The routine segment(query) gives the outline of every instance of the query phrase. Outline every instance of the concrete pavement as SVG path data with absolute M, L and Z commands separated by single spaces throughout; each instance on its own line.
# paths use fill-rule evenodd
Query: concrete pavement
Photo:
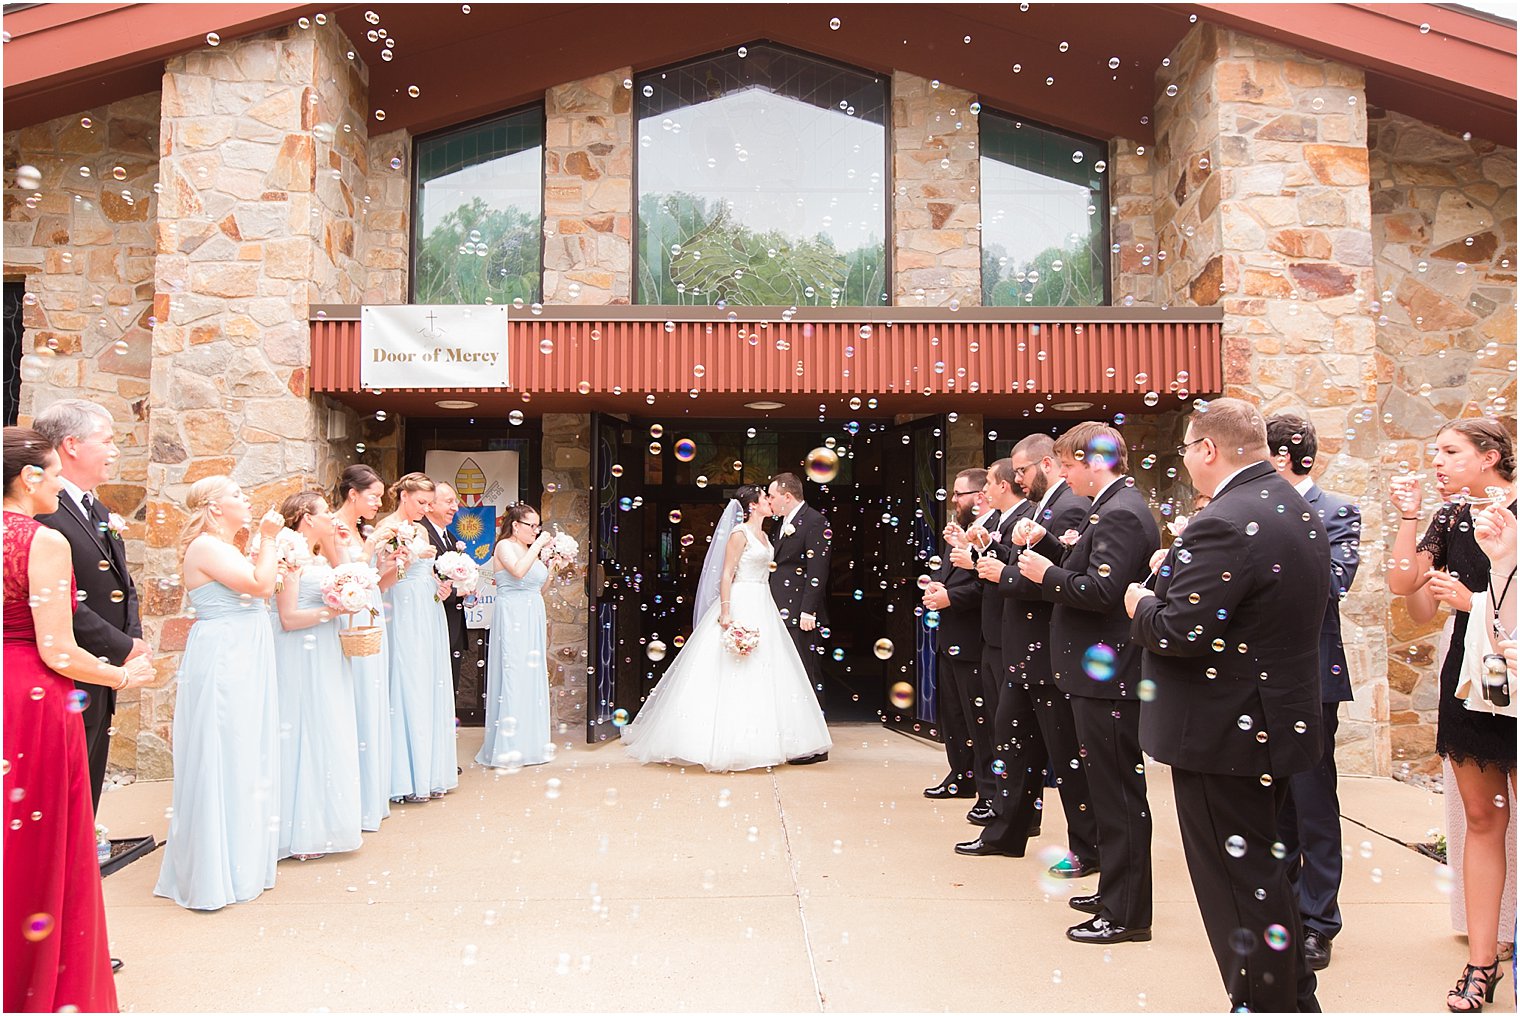
M 1187 880 L 1166 766 L 1148 768 L 1155 819 L 1155 939 L 1106 949 L 1069 943 L 1063 930 L 1084 917 L 1065 906 L 1066 894 L 1093 891 L 1096 878 L 1071 883 L 1042 877 L 1048 858 L 963 858 L 950 848 L 976 833 L 963 819 L 967 802 L 931 803 L 919 793 L 944 773 L 943 753 L 933 746 L 869 725 L 835 725 L 835 749 L 828 764 L 726 775 L 631 764 L 615 744 L 565 746 L 550 764 L 509 774 L 470 766 L 481 731 L 461 730 L 458 756 L 467 763 L 459 789 L 441 801 L 399 807 L 359 851 L 308 862 L 281 862 L 278 885 L 256 901 L 204 915 L 151 896 L 162 853 L 156 852 L 107 878 L 105 891 L 113 954 L 127 961 L 117 985 L 123 1009 L 137 1011 L 389 1010 L 410 1011 L 1225 1011 L 1228 1007 Z M 1346 925 L 1318 994 L 1325 1011 L 1440 1011 L 1467 953 L 1447 920 L 1450 883 L 1440 866 L 1402 845 L 1443 822 L 1441 798 L 1393 780 L 1342 778 L 1347 866 L 1342 899 Z M 166 834 L 171 784 L 139 783 L 107 793 L 100 814 L 114 836 Z M 1045 812 L 1045 849 L 1064 840 L 1060 808 Z M 1507 977 L 1491 1010 L 1514 1010 L 1513 984 Z

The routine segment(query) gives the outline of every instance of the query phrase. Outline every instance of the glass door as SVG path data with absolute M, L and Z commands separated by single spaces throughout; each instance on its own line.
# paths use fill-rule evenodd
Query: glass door
M 617 736 L 617 729 L 636 716 L 641 700 L 641 678 L 644 668 L 645 647 L 641 643 L 645 552 L 643 518 L 643 454 L 634 425 L 605 414 L 593 414 L 593 519 L 590 554 L 593 570 L 590 585 L 590 618 L 592 661 L 587 710 L 587 742 L 593 743 Z
M 888 727 L 939 740 L 937 717 L 937 614 L 922 610 L 918 577 L 930 570 L 930 558 L 939 553 L 945 506 L 944 460 L 945 418 L 935 415 L 890 428 L 888 444 L 906 453 L 884 456 L 883 467 L 889 514 L 895 518 L 893 528 L 901 537 L 885 544 L 885 567 L 890 609 L 887 620 L 889 646 L 878 644 L 878 657 L 890 650 L 884 676 L 882 720 Z

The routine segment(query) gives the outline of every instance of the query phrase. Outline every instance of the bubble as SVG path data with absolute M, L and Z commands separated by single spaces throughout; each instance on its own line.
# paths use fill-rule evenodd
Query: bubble
M 524 421 L 524 414 L 519 410 L 512 410 L 509 414 L 509 422 L 514 426 L 521 426 Z
M 1431 26 L 1427 23 L 1421 23 L 1418 28 L 1420 34 L 1424 35 L 1429 33 Z
M 39 942 L 47 938 L 54 931 L 55 922 L 53 916 L 48 913 L 34 913 L 25 919 L 22 930 L 23 937 L 30 942 Z
M 807 470 L 809 478 L 818 483 L 829 483 L 837 478 L 840 464 L 838 454 L 832 449 L 825 447 L 816 447 L 807 455 Z
M 839 30 L 841 26 L 841 22 L 838 16 L 830 19 L 829 23 L 828 23 L 830 30 L 835 31 Z
M 914 687 L 906 681 L 900 681 L 893 684 L 890 689 L 889 698 L 894 707 L 901 710 L 908 710 L 914 702 Z
M 1089 647 L 1083 655 L 1082 666 L 1088 677 L 1095 681 L 1104 682 L 1111 680 L 1115 672 L 1116 654 L 1113 648 L 1101 642 Z
M 895 652 L 895 647 L 892 641 L 887 638 L 881 638 L 876 641 L 873 648 L 874 653 L 878 659 L 885 660 L 889 659 Z
M 42 177 L 40 170 L 33 165 L 26 164 L 18 167 L 15 174 L 15 183 L 18 188 L 25 190 L 36 190 L 41 187 Z
M 215 47 L 220 45 L 221 40 L 219 34 L 215 32 L 208 33 L 205 40 L 208 46 Z
M 1246 854 L 1247 850 L 1247 846 L 1244 838 L 1238 835 L 1232 835 L 1226 839 L 1225 844 L 1226 851 L 1231 857 L 1240 858 Z
M 674 444 L 674 454 L 678 461 L 685 462 L 690 462 L 695 458 L 697 451 L 696 442 L 690 438 L 681 438 Z
M 659 456 L 662 451 L 662 446 L 660 442 L 656 441 L 651 441 L 648 446 L 648 453 L 652 456 Z
M 648 659 L 654 662 L 658 662 L 664 659 L 666 655 L 667 648 L 664 642 L 657 639 L 652 639 L 648 644 L 646 648 L 646 655 Z
M 71 712 L 82 713 L 88 706 L 90 699 L 89 693 L 81 689 L 76 688 L 66 695 L 66 709 Z
M 1263 937 L 1267 945 L 1274 951 L 1281 952 L 1287 949 L 1290 943 L 1290 936 L 1286 928 L 1279 924 L 1272 924 L 1265 931 Z
M 1154 391 L 1147 391 L 1143 397 L 1144 404 L 1149 407 L 1155 407 L 1159 402 L 1159 394 Z
M 1141 702 L 1147 702 L 1154 701 L 1156 696 L 1156 686 L 1153 680 L 1147 679 L 1142 679 L 1137 686 L 1137 693 L 1138 697 Z

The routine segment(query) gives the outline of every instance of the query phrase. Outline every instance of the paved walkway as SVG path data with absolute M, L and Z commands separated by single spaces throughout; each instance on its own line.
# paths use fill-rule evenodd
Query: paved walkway
M 1156 936 L 1152 942 L 1103 949 L 1067 943 L 1062 931 L 1081 917 L 1064 905 L 1064 894 L 1093 885 L 1042 880 L 1040 859 L 959 858 L 950 847 L 975 832 L 963 819 L 965 802 L 930 803 L 919 792 L 943 773 L 943 755 L 932 746 L 871 726 L 835 726 L 836 748 L 828 764 L 730 775 L 631 765 L 615 745 L 575 746 L 547 765 L 508 775 L 467 766 L 459 790 L 440 802 L 402 807 L 355 853 L 280 865 L 278 886 L 256 901 L 209 914 L 187 912 L 151 895 L 161 854 L 138 860 L 104 882 L 114 954 L 127 961 L 117 983 L 123 1008 L 138 1011 L 376 1010 L 1077 1011 L 1223 1011 L 1228 1008 L 1186 877 L 1166 767 L 1149 769 L 1156 822 Z M 1318 995 L 1326 1011 L 1426 1011 L 1444 1009 L 1444 996 L 1466 959 L 1464 942 L 1450 931 L 1442 867 L 1402 845 L 1442 822 L 1441 798 L 1392 780 L 1342 780 L 1348 860 L 1343 896 L 1346 924 Z M 140 783 L 106 794 L 101 815 L 115 836 L 166 833 L 170 783 Z M 1046 845 L 1062 841 L 1060 808 L 1045 815 Z M 460 759 L 473 757 L 481 732 L 465 729 L 460 736 Z M 1514 1011 L 1513 983 L 1507 977 L 1493 1008 Z

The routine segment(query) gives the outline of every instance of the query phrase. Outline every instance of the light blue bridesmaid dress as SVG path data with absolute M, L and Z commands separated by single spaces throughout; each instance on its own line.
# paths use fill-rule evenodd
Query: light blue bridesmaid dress
M 154 892 L 192 910 L 212 910 L 253 899 L 275 884 L 280 826 L 279 727 L 273 634 L 267 602 L 236 593 L 220 583 L 212 582 L 187 592 L 196 616 L 179 666 L 173 729 L 173 767 L 172 812 L 160 875 Z
M 353 683 L 358 745 L 360 789 L 361 829 L 375 832 L 390 814 L 391 752 L 391 732 L 388 637 L 383 635 L 379 652 L 370 656 L 345 658 Z M 381 592 L 377 589 L 371 592 L 371 612 L 362 611 L 353 615 L 343 615 L 337 622 L 340 628 L 374 626 L 386 631 L 385 608 Z
M 513 577 L 507 570 L 494 572 L 497 585 L 488 656 L 485 737 L 475 761 L 484 766 L 503 767 L 540 764 L 549 760 L 547 746 L 552 738 L 546 648 L 546 616 L 542 590 L 550 574 L 543 561 L 535 561 L 521 580 Z
M 410 796 L 424 798 L 453 789 L 458 786 L 455 715 L 448 629 L 443 605 L 436 601 L 437 582 L 431 559 L 414 560 L 385 596 L 390 606 L 387 640 L 389 645 L 392 749 L 390 796 L 392 800 Z
M 334 619 L 303 629 L 285 630 L 275 609 L 274 641 L 279 702 L 281 813 L 278 857 L 345 852 L 361 846 L 359 754 L 352 673 L 344 660 Z M 301 609 L 324 607 L 320 584 L 330 568 L 310 563 L 285 581 L 298 581 L 297 606 Z

